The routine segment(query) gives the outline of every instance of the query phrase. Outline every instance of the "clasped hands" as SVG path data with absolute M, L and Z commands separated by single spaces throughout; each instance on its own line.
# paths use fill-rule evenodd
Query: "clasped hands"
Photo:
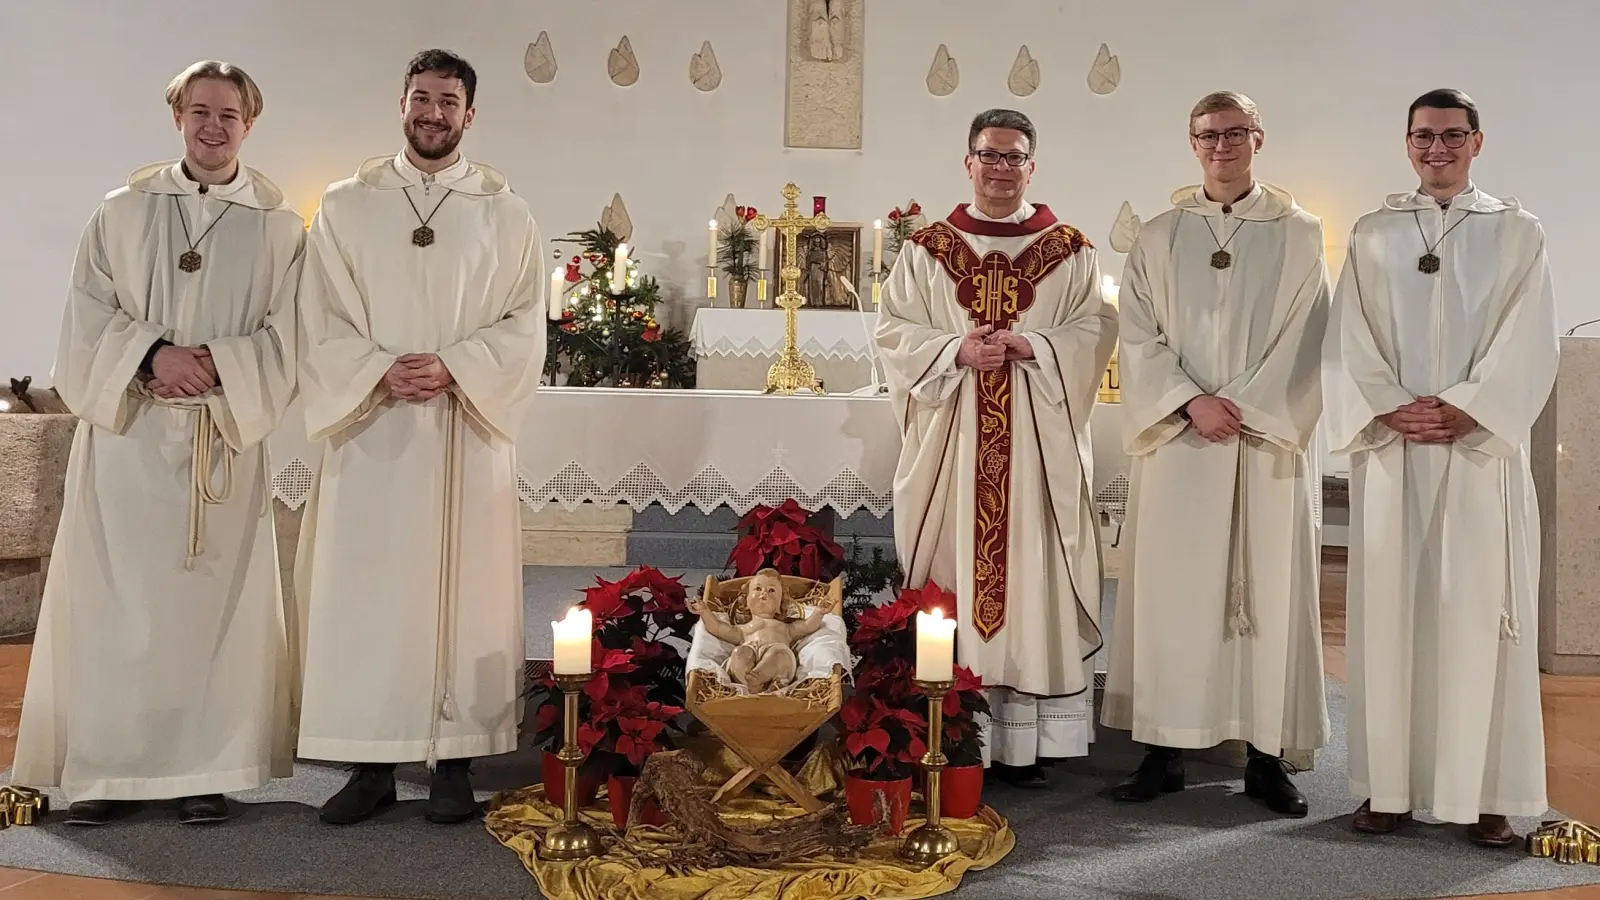
M 1450 443 L 1464 436 L 1476 428 L 1478 424 L 1472 417 L 1460 409 L 1433 396 L 1425 396 L 1378 418 L 1384 425 L 1401 434 L 1404 440 L 1422 443 Z
M 151 359 L 152 377 L 144 384 L 155 396 L 167 399 L 201 395 L 220 384 L 220 379 L 208 348 L 168 345 L 160 348 Z
M 401 399 L 417 402 L 430 400 L 445 392 L 453 382 L 453 376 L 436 354 L 414 354 L 401 355 L 385 374 L 382 383 L 389 393 Z
M 995 330 L 991 325 L 984 325 L 969 332 L 962 340 L 957 350 L 956 364 L 982 371 L 994 371 L 1013 361 L 1034 358 L 1031 342 L 1025 337 L 1007 329 Z
M 1197 433 L 1206 440 L 1213 443 L 1220 443 L 1239 435 L 1243 427 L 1241 411 L 1233 401 L 1209 395 L 1199 395 L 1188 401 L 1184 408 Z

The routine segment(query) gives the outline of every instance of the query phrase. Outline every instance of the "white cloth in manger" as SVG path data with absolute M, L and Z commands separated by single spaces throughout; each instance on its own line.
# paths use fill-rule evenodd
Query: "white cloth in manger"
M 843 619 L 835 612 L 823 615 L 822 628 L 794 644 L 798 664 L 795 680 L 788 686 L 772 693 L 783 695 L 809 679 L 830 677 L 835 665 L 841 666 L 847 679 L 853 665 Z M 714 673 L 719 683 L 741 695 L 750 693 L 746 687 L 733 681 L 727 670 L 727 663 L 736 645 L 709 634 L 701 622 L 696 622 L 686 665 L 686 672 L 698 669 Z M 802 608 L 802 618 L 811 615 L 817 607 L 806 606 Z

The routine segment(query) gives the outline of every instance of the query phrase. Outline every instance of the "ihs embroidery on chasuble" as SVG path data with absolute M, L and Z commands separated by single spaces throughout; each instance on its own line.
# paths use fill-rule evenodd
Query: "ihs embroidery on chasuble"
M 1009 492 L 1011 472 L 1013 381 L 1010 365 L 978 374 L 977 394 L 978 443 L 976 455 L 975 503 L 974 628 L 986 642 L 1004 627 L 1007 608 L 1007 559 L 1009 543 Z M 911 240 L 927 249 L 955 283 L 957 300 L 967 312 L 974 327 L 1010 328 L 1034 302 L 1036 286 L 1062 263 L 1088 244 L 1082 233 L 1064 224 L 1045 231 L 1014 258 L 998 251 L 977 254 L 958 230 L 942 220 L 911 235 Z

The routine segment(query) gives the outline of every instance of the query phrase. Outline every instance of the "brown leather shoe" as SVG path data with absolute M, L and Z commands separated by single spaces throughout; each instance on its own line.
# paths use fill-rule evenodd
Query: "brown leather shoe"
M 1410 813 L 1383 813 L 1371 811 L 1371 800 L 1367 800 L 1355 811 L 1351 825 L 1356 831 L 1376 835 L 1393 833 L 1402 822 L 1409 821 L 1413 818 Z
M 1467 836 L 1471 842 L 1480 846 L 1492 848 L 1500 848 L 1509 846 L 1516 842 L 1518 838 L 1505 816 L 1495 815 L 1480 815 L 1478 823 L 1467 826 Z

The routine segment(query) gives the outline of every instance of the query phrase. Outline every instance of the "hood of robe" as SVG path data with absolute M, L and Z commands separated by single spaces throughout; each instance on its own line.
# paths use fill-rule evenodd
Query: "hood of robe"
M 210 186 L 207 196 L 259 210 L 272 210 L 286 207 L 284 193 L 261 172 L 240 163 L 238 173 L 232 181 L 226 184 Z M 135 171 L 128 177 L 128 187 L 133 190 L 154 194 L 185 195 L 197 195 L 200 186 L 183 172 L 182 159 L 151 164 Z
M 1520 209 L 1520 203 L 1514 198 L 1497 198 L 1480 190 L 1472 183 L 1464 191 L 1450 202 L 1451 208 L 1483 213 L 1494 213 Z M 1385 197 L 1384 208 L 1399 211 L 1417 211 L 1438 210 L 1440 203 L 1420 188 L 1410 192 L 1396 192 Z
M 1247 221 L 1272 221 L 1283 217 L 1299 209 L 1295 199 L 1288 191 L 1262 181 L 1257 181 L 1251 191 L 1242 198 L 1231 205 L 1233 217 Z M 1190 185 L 1178 189 L 1171 196 L 1170 201 L 1174 207 L 1204 216 L 1222 217 L 1222 204 L 1205 197 L 1203 185 Z
M 434 184 L 459 193 L 474 196 L 492 196 L 509 191 L 508 179 L 499 170 L 479 162 L 469 160 L 463 155 L 452 165 L 434 174 Z M 364 161 L 357 170 L 356 177 L 363 184 L 381 190 L 399 190 L 409 187 L 420 187 L 424 185 L 424 173 L 411 164 L 403 151 L 395 155 L 376 157 Z

